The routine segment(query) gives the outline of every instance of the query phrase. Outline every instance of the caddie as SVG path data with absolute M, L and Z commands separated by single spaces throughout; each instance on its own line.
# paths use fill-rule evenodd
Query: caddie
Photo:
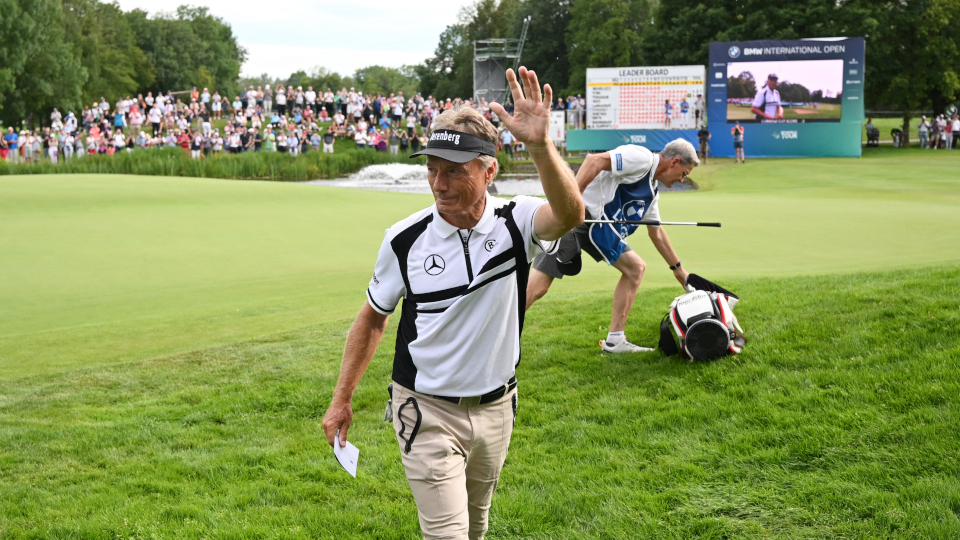
M 624 145 L 610 151 L 587 156 L 577 174 L 578 186 L 583 195 L 587 219 L 622 221 L 660 221 L 658 182 L 668 187 L 686 177 L 700 162 L 692 144 L 682 139 L 676 139 L 665 146 L 662 152 L 655 154 L 642 146 Z M 620 271 L 621 277 L 614 290 L 611 321 L 606 339 L 599 341 L 603 351 L 608 353 L 647 352 L 655 349 L 636 345 L 627 340 L 625 333 L 626 323 L 647 265 L 625 240 L 641 226 L 634 224 L 613 224 L 585 223 L 575 229 L 561 241 L 559 256 L 546 254 L 538 256 L 533 265 L 527 291 L 527 308 L 545 295 L 554 280 L 573 273 L 562 263 L 574 259 L 579 263 L 580 251 L 585 251 L 598 262 L 603 261 Z M 666 230 L 658 225 L 647 225 L 648 236 L 679 282 L 684 285 L 688 274 L 672 246 Z
M 416 155 L 427 155 L 428 180 L 436 203 L 388 228 L 367 293 L 367 298 L 348 335 L 339 378 L 322 425 L 329 443 L 345 445 L 353 416 L 350 400 L 382 337 L 388 319 L 402 299 L 393 366 L 393 422 L 405 472 L 417 506 L 424 538 L 482 539 L 487 529 L 489 507 L 507 454 L 518 405 L 516 367 L 519 361 L 529 263 L 540 252 L 554 252 L 559 238 L 584 220 L 584 207 L 572 171 L 560 157 L 548 134 L 552 88 L 545 84 L 542 97 L 536 74 L 521 66 L 518 77 L 511 69 L 505 73 L 516 105 L 512 117 L 497 103 L 489 105 L 512 134 L 527 144 L 538 171 L 547 200 L 520 196 L 509 201 L 488 195 L 487 188 L 497 174 L 497 129 L 477 111 L 464 105 L 438 115 L 428 145 Z

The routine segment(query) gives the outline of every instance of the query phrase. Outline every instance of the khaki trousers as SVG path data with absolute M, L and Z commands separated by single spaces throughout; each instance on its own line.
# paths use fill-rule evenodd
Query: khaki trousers
M 480 406 L 457 405 L 412 391 L 394 382 L 393 395 L 394 425 L 406 475 L 417 505 L 420 524 L 425 539 L 482 539 L 487 531 L 490 504 L 507 454 L 516 414 L 517 388 L 496 401 Z

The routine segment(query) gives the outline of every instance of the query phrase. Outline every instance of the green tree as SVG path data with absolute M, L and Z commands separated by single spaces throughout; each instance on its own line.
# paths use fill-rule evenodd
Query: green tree
M 0 116 L 8 126 L 25 119 L 32 125 L 41 120 L 54 108 L 75 109 L 80 106 L 81 88 L 86 76 L 80 61 L 65 40 L 64 15 L 59 0 L 0 0 Z
M 82 102 L 89 104 L 105 96 L 111 103 L 126 95 L 135 95 L 140 88 L 150 87 L 155 78 L 153 67 L 142 50 L 137 47 L 135 34 L 116 3 L 102 3 L 95 0 L 63 0 L 66 37 L 86 72 L 86 79 L 82 91 Z
M 159 14 L 150 19 L 143 10 L 133 10 L 125 15 L 136 36 L 138 46 L 155 68 L 156 81 L 141 90 L 151 90 L 157 92 L 189 90 L 192 86 L 206 87 L 231 97 L 237 94 L 240 68 L 246 56 L 245 50 L 238 45 L 229 25 L 219 18 L 210 15 L 205 7 L 180 6 L 174 15 Z
M 643 45 L 644 57 L 659 65 L 707 64 L 710 42 L 771 39 L 794 39 L 858 34 L 847 33 L 844 23 L 863 15 L 859 9 L 847 9 L 845 0 L 779 0 L 775 3 L 764 0 L 722 0 L 707 2 L 700 0 L 660 0 L 658 8 L 654 11 L 651 31 L 644 34 Z
M 755 79 L 753 75 L 750 71 L 745 71 L 736 77 L 728 77 L 728 98 L 739 99 L 748 98 L 753 99 L 757 92 L 757 88 Z
M 254 76 L 242 77 L 239 82 L 239 86 L 242 88 L 247 88 L 251 86 L 255 87 L 259 86 L 265 88 L 268 84 L 273 90 L 280 84 L 285 84 L 282 79 L 273 77 L 266 73 L 262 73 L 260 76 Z
M 347 87 L 356 86 L 356 81 L 351 77 L 342 77 L 341 75 L 326 68 L 317 66 L 313 69 L 310 75 L 310 82 L 318 92 L 325 92 L 328 87 L 331 91 L 336 92 L 343 87 Z
M 309 79 L 307 73 L 303 70 L 298 70 L 290 75 L 286 80 L 285 85 L 288 86 L 292 86 L 295 88 L 298 86 L 302 86 L 309 83 Z
M 936 113 L 942 113 L 947 105 L 960 97 L 960 39 L 957 32 L 960 19 L 960 0 L 920 0 L 890 3 L 873 0 L 851 2 L 861 11 L 870 14 L 856 23 L 867 38 L 865 80 L 865 97 L 868 108 L 880 105 L 904 112 L 902 129 L 907 147 L 909 143 L 911 112 L 920 109 L 933 108 Z
M 646 63 L 642 54 L 642 41 L 650 26 L 651 10 L 647 0 L 573 0 L 570 6 L 570 23 L 567 30 L 566 39 L 570 69 L 568 93 L 584 92 L 586 69 L 592 67 L 638 66 Z
M 437 48 L 434 55 L 416 68 L 417 74 L 421 84 L 421 92 L 427 95 L 432 95 L 440 99 L 447 97 L 454 97 L 472 94 L 472 71 L 471 78 L 465 81 L 463 76 L 466 72 L 462 66 L 469 61 L 472 68 L 473 45 L 468 40 L 466 25 L 456 24 L 447 27 L 441 34 Z
M 519 7 L 513 18 L 511 36 L 520 36 L 524 18 L 531 17 L 527 35 L 520 60 L 521 64 L 536 71 L 539 80 L 543 83 L 549 83 L 553 88 L 557 97 L 568 83 L 570 74 L 566 35 L 570 19 L 570 0 L 526 0 Z
M 385 95 L 401 92 L 408 98 L 417 93 L 418 79 L 412 67 L 406 66 L 399 69 L 379 66 L 369 66 L 356 71 L 354 77 L 358 90 L 362 90 L 366 94 L 374 95 L 378 93 Z

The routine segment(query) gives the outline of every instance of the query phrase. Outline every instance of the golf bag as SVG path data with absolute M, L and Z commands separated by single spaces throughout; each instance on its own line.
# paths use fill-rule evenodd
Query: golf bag
M 732 309 L 739 302 L 739 297 L 723 288 L 695 274 L 690 274 L 685 287 L 689 292 L 675 299 L 671 304 L 670 309 L 661 322 L 659 349 L 668 356 L 677 354 L 691 361 L 699 360 L 706 361 L 714 360 L 729 354 L 739 354 L 746 343 L 743 332 Z

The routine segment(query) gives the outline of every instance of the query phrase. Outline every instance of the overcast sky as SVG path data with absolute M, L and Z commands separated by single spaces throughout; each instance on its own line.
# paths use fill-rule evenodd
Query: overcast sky
M 412 4 L 385 0 L 312 1 L 199 0 L 187 3 L 209 7 L 211 13 L 221 18 L 231 25 L 239 43 L 247 49 L 247 59 L 241 70 L 242 75 L 258 75 L 262 73 L 285 78 L 298 69 L 309 71 L 315 66 L 322 66 L 344 75 L 352 74 L 358 68 L 374 65 L 393 67 L 420 63 L 434 52 L 441 32 L 449 25 L 455 23 L 460 9 L 473 2 L 466 0 L 422 0 Z M 126 11 L 138 8 L 154 15 L 158 5 L 164 5 L 164 10 L 173 11 L 178 3 L 163 4 L 152 0 L 119 0 L 120 7 Z

